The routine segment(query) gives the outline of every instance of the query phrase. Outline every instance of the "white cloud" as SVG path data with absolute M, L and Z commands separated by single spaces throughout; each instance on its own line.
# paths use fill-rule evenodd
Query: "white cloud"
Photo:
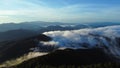
M 75 48 L 77 46 L 81 43 L 87 43 L 91 45 L 87 45 L 89 46 L 92 45 L 90 46 L 95 46 L 96 43 L 97 45 L 100 41 L 95 38 L 99 38 L 99 40 L 102 36 L 103 38 L 106 37 L 111 38 L 116 37 L 120 37 L 120 29 L 119 31 L 120 26 L 107 26 L 109 27 L 104 27 L 92 29 L 82 29 L 78 30 L 64 31 L 53 31 L 42 33 L 44 34 L 51 37 L 53 40 L 48 43 L 49 42 L 45 43 L 47 42 L 43 43 L 46 45 L 52 44 L 50 43 L 52 42 L 56 43 L 54 42 L 58 43 L 54 45 L 65 46 L 65 47 L 68 46 L 74 45 Z M 81 47 L 80 45 L 79 47 Z
M 115 38 L 120 38 L 120 28 L 119 24 L 118 26 L 110 26 L 97 28 L 89 29 L 72 30 L 70 31 L 53 31 L 42 33 L 52 38 L 52 43 L 54 40 L 54 44 L 55 42 L 59 44 L 55 45 L 58 46 L 61 48 L 71 48 L 75 49 L 82 48 L 93 48 L 95 47 L 102 48 L 108 53 L 106 54 L 111 54 L 116 57 L 119 58 L 120 56 L 120 49 L 118 40 Z M 46 43 L 48 45 L 52 44 L 48 42 L 46 42 L 48 43 L 44 42 L 43 46 Z

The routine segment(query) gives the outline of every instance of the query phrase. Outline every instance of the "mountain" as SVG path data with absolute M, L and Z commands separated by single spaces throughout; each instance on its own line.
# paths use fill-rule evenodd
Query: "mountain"
M 16 30 L 12 30 L 4 32 L 0 32 L 0 42 L 7 41 L 13 41 L 22 39 L 33 36 L 40 34 L 39 33 L 34 31 L 22 29 L 18 29 Z
M 8 23 L 0 24 L 0 32 L 3 32 L 11 30 L 24 29 L 28 30 L 32 30 L 36 31 L 46 26 L 54 25 L 58 24 L 58 25 L 63 23 L 55 22 L 50 22 L 36 21 L 31 21 L 33 22 L 28 22 L 14 23 Z
M 16 23 L 18 24 L 12 23 L 0 24 L 0 42 L 3 41 L 14 40 L 21 39 L 27 37 L 28 37 L 41 33 L 49 31 L 56 31 L 60 30 L 58 31 L 72 30 L 76 30 L 86 28 L 93 28 L 107 26 L 113 25 L 117 25 L 120 23 L 108 23 L 102 24 L 96 23 L 98 24 L 94 23 L 85 24 L 75 23 L 67 23 L 53 22 L 48 22 L 38 21 L 34 21 L 32 22 L 28 22 Z
M 0 32 L 5 32 L 11 30 L 16 30 L 20 29 L 31 30 L 37 31 L 41 29 L 41 30 L 45 28 L 46 30 L 46 27 L 50 28 L 47 26 L 54 26 L 52 27 L 57 26 L 59 26 L 57 25 L 62 26 L 63 29 L 61 30 L 65 29 L 63 30 L 68 29 L 66 30 L 71 29 L 69 30 L 73 29 L 77 29 L 80 28 L 78 29 L 87 27 L 91 28 L 89 27 L 93 28 L 107 26 L 116 25 L 120 25 L 120 23 L 105 22 L 95 23 L 67 23 L 55 22 L 51 22 L 37 21 L 32 21 L 30 22 L 13 23 L 8 23 L 0 24 Z M 67 28 L 63 28 L 63 26 L 65 27 Z M 70 26 L 74 26 L 74 28 L 72 27 Z
M 10 67 L 13 68 L 38 68 L 43 66 L 41 65 L 56 66 L 56 68 L 59 66 L 66 65 L 64 66 L 70 65 L 79 66 L 84 65 L 97 64 L 110 62 L 114 62 L 111 57 L 105 54 L 101 49 L 97 48 L 95 49 L 75 49 L 77 50 L 72 49 L 58 50 L 55 51 L 43 56 L 31 59 L 20 64 L 16 66 Z
M 55 66 L 64 64 L 69 65 L 73 64 L 80 65 L 86 65 L 98 63 L 102 64 L 112 62 L 119 63 L 120 57 L 120 25 L 108 26 L 93 28 L 88 28 L 88 26 L 86 24 L 85 26 L 78 24 L 80 25 L 70 25 L 72 26 L 64 25 L 65 26 L 61 25 L 57 26 L 58 25 L 44 27 L 42 35 L 41 33 L 40 35 L 38 30 L 37 34 L 33 34 L 37 32 L 36 31 L 31 33 L 31 30 L 23 30 L 23 29 L 4 32 L 1 33 L 5 33 L 7 34 L 6 35 L 10 34 L 11 37 L 10 38 L 6 37 L 9 39 L 12 39 L 12 37 L 19 37 L 19 36 L 21 37 L 14 40 L 11 40 L 0 42 L 0 63 L 8 61 L 7 62 L 7 63 L 15 65 L 14 63 L 18 63 L 17 62 L 22 60 L 22 62 L 24 62 L 17 66 L 17 67 L 21 66 L 20 67 L 24 66 L 28 68 L 27 65 L 31 67 L 33 67 L 30 65 L 36 66 L 42 64 Z M 41 57 L 37 57 L 39 56 L 38 54 L 36 55 L 36 53 L 46 53 L 48 54 Z M 38 58 L 35 58 L 28 60 L 28 57 L 31 57 L 33 56 Z M 27 53 L 28 55 L 28 56 L 26 59 L 25 57 Z M 10 61 L 11 59 L 14 60 L 18 60 L 16 61 Z M 24 58 L 22 59 L 19 59 L 19 57 L 20 57 Z M 10 66 L 7 64 L 5 64 L 5 66 Z M 59 62 L 57 64 L 57 61 L 61 61 Z M 80 28 L 84 28 L 85 29 L 82 29 Z M 23 60 L 23 59 L 25 59 L 27 60 Z M 76 28 L 74 27 L 77 26 Z M 46 30 L 44 29 L 47 28 Z M 70 29 L 73 28 L 75 29 Z M 76 29 L 78 30 L 73 30 Z M 44 32 L 47 31 L 49 32 Z M 1 63 L 0 66 L 1 68 Z M 67 29 L 68 27 L 68 31 Z M 32 51 L 32 55 L 31 53 Z M 33 55 L 34 53 L 35 55 Z M 55 31 L 56 30 L 58 31 Z M 27 32 L 29 33 L 26 33 Z M 27 34 L 24 34 L 25 33 Z M 30 35 L 32 36 L 29 36 Z M 22 38 L 23 37 L 25 38 Z M 105 60 L 102 60 L 103 59 Z M 38 60 L 40 61 L 37 61 Z M 3 64 L 4 66 L 4 63 Z
M 89 26 L 93 27 L 91 28 L 102 27 L 109 26 L 120 25 L 120 23 L 118 22 L 96 22 L 92 23 L 89 23 Z
M 41 33 L 49 31 L 61 31 L 70 30 L 74 30 L 86 28 L 90 28 L 88 26 L 80 24 L 76 25 L 53 25 L 42 28 L 39 30 L 37 30 Z
M 28 52 L 33 52 L 29 49 L 37 47 L 38 41 L 36 40 L 43 41 L 47 41 L 51 40 L 51 38 L 41 34 L 34 36 L 24 39 L 16 41 L 5 41 L 0 43 L 0 47 L 1 45 L 0 50 L 0 63 L 4 62 L 8 60 L 14 59 L 24 55 L 25 54 L 30 53 Z

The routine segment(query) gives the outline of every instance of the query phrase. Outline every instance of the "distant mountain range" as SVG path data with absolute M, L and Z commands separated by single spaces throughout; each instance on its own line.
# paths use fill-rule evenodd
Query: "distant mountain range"
M 52 26 L 55 25 L 64 25 L 64 23 L 54 22 L 48 22 L 38 21 L 34 21 L 32 22 L 28 22 L 14 23 L 10 23 L 0 24 L 0 32 L 2 32 L 12 30 L 22 29 L 33 30 L 38 30 L 42 28 L 43 27 L 51 26 L 52 24 Z
M 18 40 L 29 37 L 40 34 L 41 33 L 48 31 L 63 30 L 70 30 L 83 28 L 87 28 L 87 26 L 83 25 L 82 25 L 78 27 L 73 27 L 68 25 L 72 25 L 73 24 L 68 24 L 56 22 L 46 22 L 37 21 L 33 22 L 25 22 L 17 24 L 14 23 L 0 24 L 0 42 L 6 41 L 10 41 L 13 40 L 11 41 Z M 66 27 L 61 26 L 63 25 Z M 67 24 L 68 26 L 66 26 Z
M 83 25 L 87 27 L 92 27 L 92 28 L 96 27 L 100 27 L 114 25 L 120 25 L 120 23 L 104 22 L 96 23 L 68 23 L 54 22 L 48 22 L 38 21 L 35 21 L 31 22 L 26 22 L 16 23 L 12 23 L 0 24 L 0 32 L 3 32 L 11 30 L 23 29 L 28 30 L 32 30 L 36 31 L 41 29 L 42 28 L 48 27 L 49 28 L 48 26 L 62 26 L 60 27 L 68 25 L 66 26 L 70 28 L 72 24 L 73 25 L 75 26 L 73 27 L 77 26 L 79 26 L 80 27 L 80 29 Z M 80 26 L 81 24 L 82 26 L 81 27 Z M 77 28 L 79 27 L 75 27 Z M 71 29 L 73 29 L 72 27 Z
M 0 24 L 0 42 L 4 41 L 13 40 L 17 40 L 32 36 L 37 35 L 44 32 L 53 31 L 59 31 L 57 30 L 61 31 L 70 30 L 74 30 L 86 28 L 94 28 L 106 26 L 116 25 L 120 25 L 120 23 L 112 23 L 108 22 L 104 23 L 106 22 L 102 23 L 89 23 L 85 24 L 75 23 L 67 23 L 53 22 L 48 22 L 38 21 L 34 21 L 32 22 L 24 22 L 16 24 L 17 23 L 12 23 Z

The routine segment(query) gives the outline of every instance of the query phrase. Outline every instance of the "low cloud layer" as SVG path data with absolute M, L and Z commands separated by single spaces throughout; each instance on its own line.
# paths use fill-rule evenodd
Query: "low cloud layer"
M 108 37 L 109 38 L 120 37 L 120 29 L 119 31 L 120 26 L 111 26 L 107 27 L 104 27 L 92 29 L 82 29 L 78 30 L 64 31 L 53 31 L 42 33 L 53 38 L 53 40 L 49 42 L 44 43 L 44 42 L 41 43 L 49 45 L 48 44 L 52 45 L 50 44 L 52 43 L 53 45 L 53 41 L 55 45 L 64 46 L 62 47 L 66 46 L 70 46 L 71 45 L 75 47 L 77 46 L 77 44 L 87 43 L 91 45 L 92 46 L 96 45 L 97 43 L 98 45 L 99 40 L 97 40 L 97 38 Z
M 119 52 L 120 48 L 118 46 L 120 45 L 119 42 L 120 40 L 119 40 L 115 38 L 120 38 L 120 26 L 106 26 L 108 27 L 93 28 L 76 30 L 64 31 L 53 31 L 42 33 L 44 34 L 51 37 L 54 40 L 47 42 L 41 42 L 42 44 L 47 45 L 55 45 L 60 47 L 61 48 L 76 48 L 74 49 L 79 48 L 90 48 L 99 47 L 108 49 L 106 51 L 111 53 L 115 55 L 120 55 L 119 53 L 120 51 Z

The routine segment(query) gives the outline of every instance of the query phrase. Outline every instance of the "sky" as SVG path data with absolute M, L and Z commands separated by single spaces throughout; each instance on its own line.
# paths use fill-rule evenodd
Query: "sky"
M 120 22 L 120 0 L 0 0 L 0 23 L 5 23 L 14 22 L 16 23 L 28 21 L 39 21 L 56 22 L 75 23 L 80 23 L 101 22 Z

